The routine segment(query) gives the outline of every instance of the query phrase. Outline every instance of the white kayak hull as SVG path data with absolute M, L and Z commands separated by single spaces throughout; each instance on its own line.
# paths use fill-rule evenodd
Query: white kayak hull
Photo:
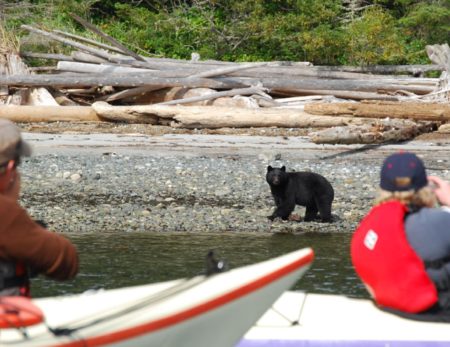
M 26 335 L 17 329 L 0 329 L 0 346 L 68 346 L 186 346 L 199 347 L 203 346 L 228 347 L 234 346 L 251 326 L 261 317 L 283 292 L 293 285 L 309 267 L 313 259 L 313 251 L 308 248 L 256 264 L 235 269 L 209 277 L 199 276 L 188 280 L 184 279 L 140 286 L 109 290 L 103 290 L 68 296 L 37 299 L 32 301 L 44 312 L 45 323 L 25 328 Z
M 300 292 L 286 291 L 246 334 L 236 347 L 300 347 L 304 346 L 313 347 L 331 346 L 336 347 L 358 346 L 379 347 L 435 347 L 450 346 L 450 323 L 423 322 L 404 318 L 379 310 L 370 300 L 350 298 L 338 295 L 314 294 Z

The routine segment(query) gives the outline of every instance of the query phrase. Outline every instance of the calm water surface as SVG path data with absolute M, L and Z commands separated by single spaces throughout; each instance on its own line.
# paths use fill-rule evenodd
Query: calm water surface
M 313 247 L 316 256 L 312 267 L 294 288 L 318 293 L 346 294 L 350 296 L 367 297 L 365 290 L 353 271 L 349 257 L 349 243 L 351 234 L 347 233 L 334 234 L 322 233 L 310 233 L 298 235 L 286 234 L 263 235 L 251 234 L 190 234 L 120 233 L 108 234 L 92 233 L 94 234 L 67 235 L 76 245 L 80 254 L 80 272 L 76 279 L 68 282 L 56 282 L 39 277 L 33 280 L 32 293 L 34 297 L 38 297 L 71 293 L 76 293 L 95 288 L 114 288 L 155 282 L 193 276 L 204 270 L 204 258 L 209 250 L 215 250 L 218 258 L 226 260 L 230 268 L 262 261 L 304 247 Z

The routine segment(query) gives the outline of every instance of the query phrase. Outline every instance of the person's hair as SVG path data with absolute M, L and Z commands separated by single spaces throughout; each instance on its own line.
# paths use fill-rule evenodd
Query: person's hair
M 381 189 L 379 190 L 378 195 L 375 200 L 375 205 L 385 202 L 393 200 L 397 200 L 407 205 L 413 205 L 419 207 L 432 207 L 436 205 L 437 199 L 433 191 L 429 186 L 425 186 L 417 191 L 412 190 L 406 191 L 388 191 Z

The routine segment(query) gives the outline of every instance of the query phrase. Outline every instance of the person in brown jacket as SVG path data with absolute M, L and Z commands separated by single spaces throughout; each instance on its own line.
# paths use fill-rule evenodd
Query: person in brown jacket
M 74 278 L 78 272 L 79 264 L 77 251 L 73 244 L 63 236 L 47 230 L 32 219 L 20 205 L 18 201 L 20 193 L 20 174 L 18 168 L 22 156 L 31 156 L 31 148 L 22 138 L 19 128 L 11 121 L 0 119 L 0 253 L 0 296 L 13 295 L 30 296 L 30 273 L 41 274 L 56 280 L 66 280 Z

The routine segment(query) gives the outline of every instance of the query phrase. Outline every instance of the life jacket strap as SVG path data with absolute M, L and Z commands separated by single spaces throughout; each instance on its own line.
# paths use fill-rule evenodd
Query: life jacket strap
M 428 268 L 433 269 L 439 269 L 443 267 L 446 263 L 450 263 L 450 256 L 447 256 L 445 257 L 431 261 L 424 261 L 425 266 L 428 270 Z

